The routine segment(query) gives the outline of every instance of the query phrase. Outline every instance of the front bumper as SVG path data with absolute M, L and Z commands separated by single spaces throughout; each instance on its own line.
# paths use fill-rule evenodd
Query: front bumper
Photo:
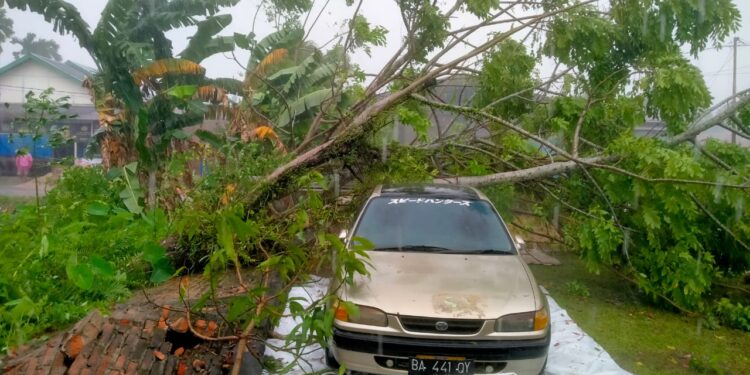
M 550 342 L 549 330 L 543 338 L 528 340 L 455 340 L 412 338 L 379 335 L 348 331 L 334 328 L 333 337 L 332 353 L 339 363 L 346 365 L 347 369 L 371 373 L 401 375 L 407 372 L 397 366 L 390 368 L 383 365 L 385 360 L 392 359 L 399 364 L 398 360 L 419 355 L 426 355 L 450 357 L 463 357 L 474 360 L 477 365 L 477 374 L 483 373 L 481 369 L 485 365 L 490 365 L 499 372 L 514 372 L 518 374 L 538 374 L 544 365 Z

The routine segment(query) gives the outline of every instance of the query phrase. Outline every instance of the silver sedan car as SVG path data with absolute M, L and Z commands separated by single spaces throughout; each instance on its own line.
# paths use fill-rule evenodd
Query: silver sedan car
M 358 278 L 353 286 L 343 285 L 337 289 L 339 302 L 336 306 L 333 336 L 326 355 L 330 366 L 344 365 L 348 371 L 396 375 L 541 374 L 545 368 L 550 339 L 549 310 L 545 299 L 528 267 L 522 259 L 503 221 L 487 197 L 475 189 L 448 185 L 378 186 L 363 207 L 350 233 L 344 235 L 348 245 L 362 237 L 368 239 L 375 247 L 369 251 L 369 275 Z

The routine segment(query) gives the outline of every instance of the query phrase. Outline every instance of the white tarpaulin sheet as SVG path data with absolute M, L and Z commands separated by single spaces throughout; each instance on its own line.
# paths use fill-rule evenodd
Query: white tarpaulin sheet
M 630 374 L 618 366 L 606 351 L 581 329 L 559 305 L 543 290 L 547 297 L 550 307 L 552 334 L 546 371 L 546 375 L 581 375 L 586 374 L 621 375 Z M 303 349 L 301 357 L 289 373 L 291 375 L 299 375 L 326 370 L 324 350 L 317 344 Z M 306 284 L 295 287 L 290 290 L 290 297 L 301 297 L 307 301 L 298 300 L 305 307 L 324 296 L 328 288 L 329 283 L 328 279 L 316 277 Z M 286 348 L 284 339 L 267 339 L 265 355 L 279 360 L 285 365 L 293 362 L 295 358 L 294 348 Z M 289 316 L 290 312 L 288 306 L 273 335 L 280 338 L 288 335 L 291 331 L 300 321 Z
M 325 357 L 325 351 L 320 345 L 316 344 L 302 349 L 302 354 L 296 364 L 287 374 L 292 375 L 301 375 L 326 370 Z M 289 294 L 289 298 L 298 297 L 303 299 L 296 301 L 306 308 L 314 301 L 320 300 L 327 292 L 330 280 L 326 278 L 314 277 L 308 283 L 291 288 Z M 295 348 L 287 348 L 284 340 L 271 338 L 266 341 L 265 355 L 280 360 L 285 366 L 294 361 L 297 356 Z M 274 337 L 286 337 L 294 327 L 301 323 L 301 319 L 291 318 L 289 306 L 287 306 L 280 321 L 274 332 Z
M 564 309 L 560 307 L 547 291 L 543 289 L 548 301 L 550 309 L 552 333 L 547 365 L 545 373 L 549 375 L 562 375 L 595 374 L 611 375 L 630 374 L 618 366 L 606 351 L 599 345 L 576 324 Z

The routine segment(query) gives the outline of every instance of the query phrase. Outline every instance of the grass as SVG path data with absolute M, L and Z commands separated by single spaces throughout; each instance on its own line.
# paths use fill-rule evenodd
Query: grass
M 17 206 L 23 204 L 31 204 L 35 202 L 35 197 L 26 197 L 4 196 L 0 196 L 0 212 L 5 212 L 13 210 Z
M 544 286 L 555 300 L 565 309 L 581 328 L 603 346 L 621 367 L 636 374 L 750 374 L 750 333 L 737 330 L 722 328 L 712 330 L 704 328 L 700 319 L 688 317 L 664 310 L 647 303 L 642 294 L 613 272 L 603 269 L 599 275 L 588 272 L 581 261 L 574 255 L 567 253 L 554 253 L 563 264 L 559 266 L 531 266 L 538 283 Z

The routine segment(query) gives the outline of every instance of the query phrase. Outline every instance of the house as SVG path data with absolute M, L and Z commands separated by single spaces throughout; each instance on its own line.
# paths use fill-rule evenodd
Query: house
M 98 116 L 87 89 L 83 87 L 84 80 L 95 73 L 95 69 L 70 61 L 60 62 L 30 53 L 0 68 L 0 175 L 15 175 L 14 155 L 17 149 L 25 146 L 32 151 L 32 155 L 37 159 L 57 158 L 71 156 L 82 158 L 87 145 L 99 126 Z M 74 141 L 71 145 L 53 150 L 48 146 L 45 138 L 34 146 L 29 137 L 12 136 L 17 132 L 14 121 L 23 115 L 23 105 L 28 91 L 40 92 L 50 87 L 55 88 L 54 97 L 68 96 L 71 107 L 67 113 L 78 116 L 59 125 L 67 126 Z

